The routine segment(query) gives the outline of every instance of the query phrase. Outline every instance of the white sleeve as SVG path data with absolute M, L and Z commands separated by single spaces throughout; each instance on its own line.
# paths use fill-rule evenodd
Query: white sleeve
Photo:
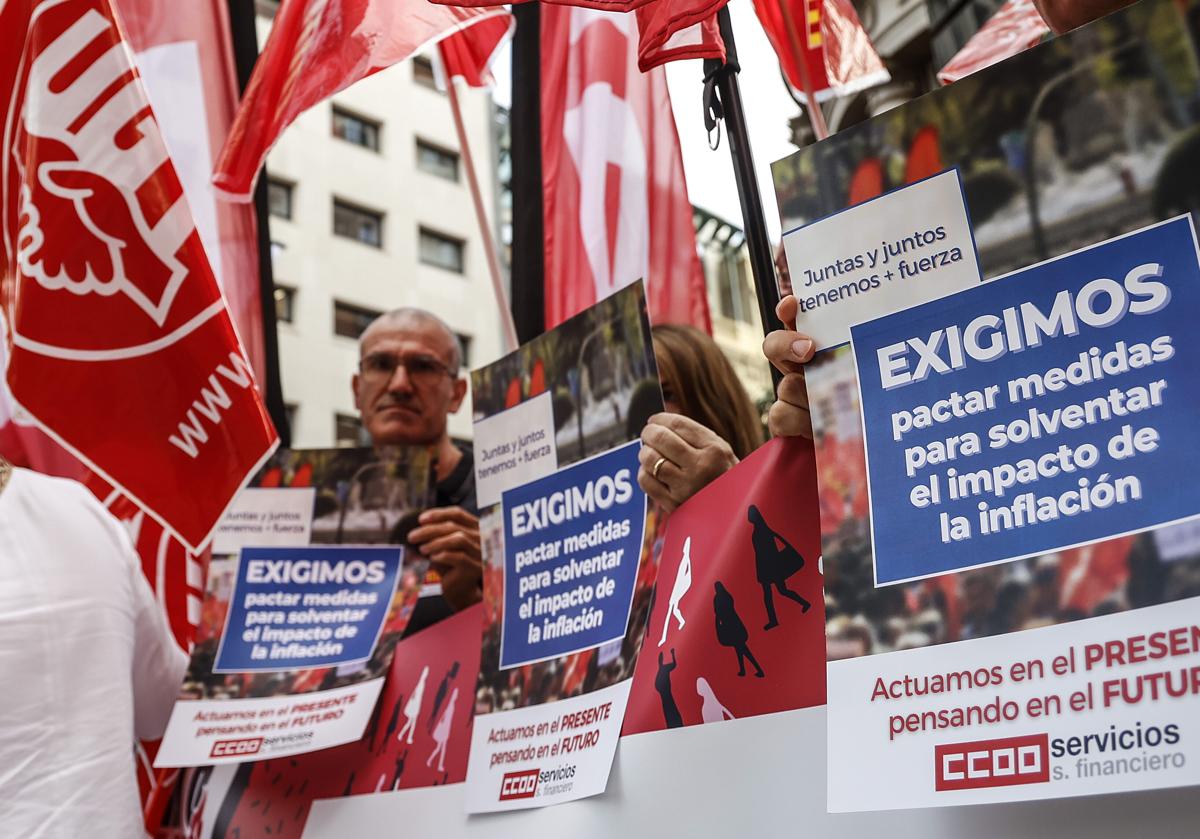
M 188 657 L 177 645 L 164 614 L 141 570 L 140 563 L 133 554 L 130 562 L 131 584 L 135 622 L 135 640 L 132 663 L 132 676 L 135 733 L 141 739 L 153 740 L 162 736 L 187 669 Z

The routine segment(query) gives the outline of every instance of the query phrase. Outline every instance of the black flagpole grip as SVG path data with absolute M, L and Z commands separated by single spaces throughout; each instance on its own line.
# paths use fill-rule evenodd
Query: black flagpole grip
M 763 206 L 756 177 L 738 78 L 740 69 L 728 8 L 723 6 L 718 13 L 718 24 L 726 51 L 726 61 L 722 63 L 715 59 L 706 59 L 704 63 L 706 124 L 712 129 L 718 120 L 724 121 L 742 212 L 744 229 L 764 332 L 768 333 L 779 326 L 774 311 L 780 299 L 770 239 L 767 230 Z M 777 388 L 781 375 L 772 367 L 772 376 Z

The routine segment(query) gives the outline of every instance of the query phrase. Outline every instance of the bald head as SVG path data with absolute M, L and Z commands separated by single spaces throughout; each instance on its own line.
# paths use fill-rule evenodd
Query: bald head
M 415 308 L 401 308 L 382 315 L 370 324 L 360 337 L 360 366 L 352 381 L 355 400 L 365 427 L 376 445 L 411 445 L 448 444 L 447 416 L 459 409 L 466 395 L 467 383 L 460 375 L 462 351 L 458 338 L 445 322 L 430 312 Z
M 417 330 L 424 332 L 440 332 L 445 339 L 446 353 L 443 358 L 453 375 L 457 376 L 463 362 L 463 352 L 460 340 L 454 332 L 441 318 L 429 311 L 414 307 L 401 307 L 385 313 L 376 318 L 364 331 L 359 338 L 360 352 L 379 334 L 398 331 Z

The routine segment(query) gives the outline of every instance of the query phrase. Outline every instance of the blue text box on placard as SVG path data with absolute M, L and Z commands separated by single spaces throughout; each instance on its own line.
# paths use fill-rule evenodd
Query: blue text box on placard
M 643 540 L 646 498 L 636 481 L 640 443 L 635 441 L 503 494 L 505 549 L 504 607 L 500 665 L 502 669 L 586 650 L 625 636 Z
M 975 288 L 852 327 L 852 339 L 859 378 L 867 456 L 876 583 L 886 584 L 1035 555 L 1143 530 L 1200 515 L 1200 448 L 1193 440 L 1200 413 L 1200 345 L 1193 325 L 1200 308 L 1200 262 L 1190 218 L 1182 217 L 1025 269 Z
M 285 671 L 352 663 L 369 660 L 390 607 L 403 557 L 401 548 L 306 547 L 302 548 L 246 548 L 241 551 L 236 580 L 213 672 Z

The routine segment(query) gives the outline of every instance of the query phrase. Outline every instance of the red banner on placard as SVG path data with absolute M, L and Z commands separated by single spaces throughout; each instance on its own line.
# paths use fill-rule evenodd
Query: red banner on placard
M 825 703 L 825 626 L 813 443 L 802 438 L 773 439 L 681 506 L 668 518 L 655 595 L 640 656 L 637 663 L 623 730 L 625 735 L 722 721 L 820 705 Z
M 15 0 L 0 8 L 0 79 L 7 82 L 0 188 L 5 255 L 0 295 L 6 327 L 7 381 L 15 399 L 42 427 L 94 471 L 115 484 L 192 549 L 202 547 L 231 498 L 277 443 L 249 364 L 237 338 L 131 56 L 108 0 Z

